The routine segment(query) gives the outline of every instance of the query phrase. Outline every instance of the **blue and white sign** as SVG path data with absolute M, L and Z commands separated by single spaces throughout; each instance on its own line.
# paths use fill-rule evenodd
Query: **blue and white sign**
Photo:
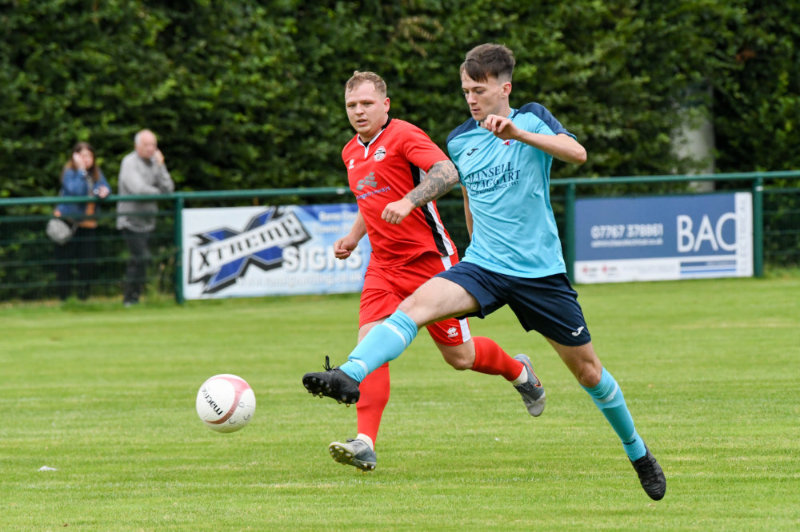
M 719 277 L 740 277 L 753 275 L 752 198 L 749 192 L 651 197 L 594 199 L 576 200 L 576 258 L 573 271 L 577 283 L 586 283 L 664 280 Z
M 357 207 L 353 204 L 328 205 L 245 207 L 188 209 L 182 210 L 184 295 L 188 299 L 198 299 L 276 295 L 360 292 L 371 250 L 368 239 L 364 238 L 348 259 L 340 260 L 333 256 L 333 243 L 349 232 L 357 215 Z

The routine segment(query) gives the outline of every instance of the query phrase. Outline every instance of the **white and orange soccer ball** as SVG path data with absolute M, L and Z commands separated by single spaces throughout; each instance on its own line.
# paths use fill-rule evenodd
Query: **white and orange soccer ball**
M 230 374 L 221 374 L 210 377 L 202 384 L 198 392 L 196 400 L 196 410 L 198 415 L 207 427 L 215 431 L 226 433 L 237 431 L 247 425 L 252 418 L 255 410 L 256 404 L 254 392 L 246 381 L 240 377 Z

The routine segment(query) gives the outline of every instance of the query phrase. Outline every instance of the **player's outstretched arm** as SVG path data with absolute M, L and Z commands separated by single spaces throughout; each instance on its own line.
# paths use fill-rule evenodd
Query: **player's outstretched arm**
M 458 172 L 450 159 L 436 162 L 428 171 L 425 177 L 418 186 L 411 190 L 403 199 L 387 204 L 382 215 L 382 219 L 390 223 L 399 224 L 413 209 L 424 205 L 442 196 L 459 182 Z
M 587 153 L 585 149 L 579 142 L 569 135 L 562 133 L 555 135 L 546 135 L 528 132 L 524 132 L 524 138 L 522 141 L 543 151 L 564 162 L 575 164 L 582 164 L 586 162 L 587 158 Z
M 504 140 L 516 140 L 527 144 L 541 150 L 562 161 L 574 164 L 583 164 L 587 158 L 587 153 L 584 147 L 572 137 L 563 133 L 555 135 L 547 135 L 523 130 L 517 127 L 509 118 L 496 115 L 489 115 L 480 125 Z

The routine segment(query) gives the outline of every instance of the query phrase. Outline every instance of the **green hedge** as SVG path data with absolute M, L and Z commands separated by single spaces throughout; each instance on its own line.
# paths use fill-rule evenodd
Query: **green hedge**
M 339 150 L 352 134 L 343 111 L 343 83 L 355 69 L 373 69 L 388 79 L 393 114 L 421 125 L 441 146 L 451 129 L 468 118 L 458 82 L 458 67 L 467 49 L 486 41 L 504 42 L 515 51 L 518 61 L 511 104 L 540 101 L 585 143 L 591 157 L 585 166 L 555 165 L 554 176 L 639 175 L 690 171 L 700 164 L 675 159 L 671 138 L 685 116 L 711 116 L 718 140 L 717 171 L 800 169 L 798 149 L 800 12 L 794 3 L 766 3 L 737 0 L 614 1 L 408 0 L 399 2 L 283 0 L 253 1 L 148 1 L 0 0 L 0 110 L 0 193 L 5 196 L 53 195 L 58 190 L 58 175 L 74 141 L 87 140 L 94 144 L 107 177 L 115 185 L 120 158 L 132 148 L 132 135 L 143 126 L 155 130 L 179 189 L 192 190 L 341 185 L 344 178 Z

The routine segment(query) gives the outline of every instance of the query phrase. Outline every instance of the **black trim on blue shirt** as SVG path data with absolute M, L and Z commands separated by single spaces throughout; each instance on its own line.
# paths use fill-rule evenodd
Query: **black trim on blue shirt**
M 512 115 L 512 117 L 519 113 L 532 113 L 545 123 L 553 132 L 555 134 L 563 133 L 575 138 L 575 136 L 566 129 L 552 114 L 546 107 L 538 103 L 533 102 L 524 105 Z
M 452 131 L 448 136 L 446 140 L 446 144 L 450 143 L 451 139 L 459 135 L 467 132 L 477 127 L 477 121 L 471 118 L 470 118 Z

